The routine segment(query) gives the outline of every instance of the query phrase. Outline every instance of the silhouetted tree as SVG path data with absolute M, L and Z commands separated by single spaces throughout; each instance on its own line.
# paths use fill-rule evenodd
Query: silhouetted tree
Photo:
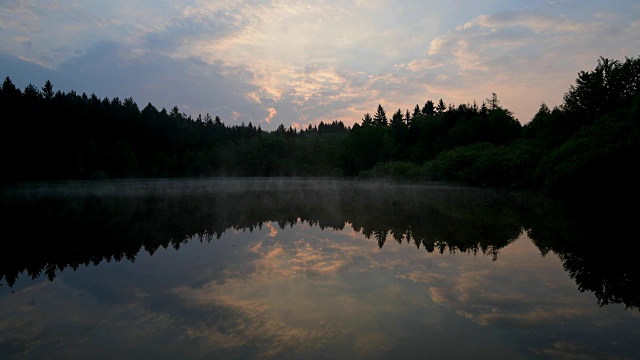
M 393 115 L 392 117 L 391 124 L 392 125 L 403 122 L 403 114 L 401 109 L 398 109 Z
M 415 118 L 421 115 L 422 113 L 419 105 L 417 103 L 414 108 L 412 117 Z
M 362 120 L 362 124 L 369 124 L 369 125 L 373 124 L 373 119 L 369 113 L 366 113 L 363 118 Z
M 490 98 L 486 99 L 487 102 L 489 106 L 489 110 L 493 110 L 499 108 L 499 101 L 497 97 L 497 94 L 494 92 Z
M 386 126 L 388 125 L 388 121 L 385 110 L 384 111 L 383 107 L 379 104 L 373 118 L 373 124 L 377 126 Z
M 47 80 L 44 85 L 42 89 L 42 93 L 45 99 L 47 100 L 51 100 L 53 97 L 54 96 L 53 87 L 52 83 L 48 80 Z
M 428 100 L 422 109 L 422 114 L 426 116 L 431 116 L 435 114 L 435 107 L 433 101 L 429 100 Z M 443 106 L 444 108 L 444 103 Z

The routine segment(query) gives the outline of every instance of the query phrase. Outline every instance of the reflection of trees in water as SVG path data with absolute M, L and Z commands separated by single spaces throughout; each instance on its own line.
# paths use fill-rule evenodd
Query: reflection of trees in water
M 315 187 L 304 181 L 262 184 L 258 187 L 231 186 L 222 182 L 214 182 L 212 186 L 174 186 L 172 192 L 163 187 L 143 186 L 141 191 L 126 191 L 117 187 L 106 193 L 94 191 L 78 192 L 69 191 L 39 192 L 30 191 L 4 192 L 0 206 L 5 224 L 4 237 L 9 240 L 0 256 L 0 281 L 4 278 L 11 287 L 22 272 L 33 279 L 44 275 L 53 280 L 57 271 L 108 261 L 135 260 L 141 249 L 153 255 L 160 247 L 178 249 L 192 237 L 206 242 L 218 239 L 229 229 L 254 231 L 274 222 L 283 230 L 300 222 L 326 229 L 343 230 L 347 223 L 367 238 L 375 240 L 381 249 L 387 241 L 410 244 L 430 252 L 461 252 L 482 253 L 496 260 L 499 250 L 511 243 L 526 229 L 543 254 L 549 251 L 558 253 L 570 275 L 576 280 L 581 291 L 593 291 L 601 304 L 622 302 L 637 308 L 638 300 L 635 273 L 618 267 L 634 263 L 606 266 L 597 261 L 603 249 L 578 246 L 582 229 L 593 239 L 608 239 L 605 234 L 592 231 L 570 213 L 542 207 L 545 203 L 522 195 L 501 193 L 486 190 L 443 187 L 396 186 L 355 182 L 322 182 L 323 186 Z M 592 221 L 589 225 L 596 228 L 599 223 Z
M 563 267 L 576 282 L 580 291 L 589 291 L 596 295 L 599 305 L 623 304 L 628 308 L 640 309 L 640 266 L 637 260 L 640 244 L 634 240 L 637 236 L 637 230 L 630 226 L 635 223 L 634 214 L 627 212 L 623 206 L 620 211 L 610 206 L 586 206 L 567 206 L 546 209 L 555 217 L 541 218 L 532 218 L 528 220 L 529 236 L 544 255 L 551 251 L 557 254 L 563 263 Z
M 422 247 L 429 252 L 450 253 L 462 252 L 481 253 L 492 256 L 496 260 L 500 249 L 517 239 L 522 230 L 521 220 L 523 203 L 521 198 L 479 189 L 454 190 L 449 188 L 436 191 L 431 190 L 424 193 L 413 193 L 409 190 L 404 192 L 396 190 L 390 195 L 388 200 L 377 198 L 361 198 L 360 206 L 371 211 L 348 211 L 349 219 L 355 230 L 363 233 L 366 238 L 374 238 L 380 247 L 390 238 L 399 243 L 411 243 L 418 248 Z
M 520 228 L 517 223 L 508 223 L 510 230 L 506 236 L 492 223 L 475 224 L 478 216 L 455 206 L 456 201 L 476 202 L 481 206 L 487 194 L 452 188 L 432 189 L 426 192 L 410 186 L 392 188 L 387 185 L 372 186 L 366 183 L 344 182 L 337 185 L 318 187 L 304 186 L 299 183 L 272 184 L 258 189 L 237 187 L 191 188 L 184 191 L 168 191 L 163 188 L 138 191 L 116 188 L 104 193 L 102 187 L 78 193 L 68 190 L 4 192 L 2 211 L 7 227 L 4 232 L 12 242 L 13 250 L 2 252 L 2 276 L 12 285 L 22 271 L 33 278 L 45 275 L 53 280 L 57 271 L 68 267 L 76 269 L 81 265 L 97 264 L 103 261 L 126 259 L 133 262 L 141 249 L 153 255 L 160 247 L 177 249 L 193 236 L 205 242 L 220 238 L 228 229 L 252 231 L 274 221 L 280 228 L 291 227 L 300 221 L 322 228 L 343 230 L 347 222 L 368 237 L 374 234 L 379 246 L 383 246 L 389 233 L 398 241 L 405 239 L 434 252 L 437 243 L 442 251 L 447 247 L 463 251 L 474 248 L 486 249 L 485 243 L 500 248 L 516 237 Z M 481 211 L 491 211 L 491 206 Z

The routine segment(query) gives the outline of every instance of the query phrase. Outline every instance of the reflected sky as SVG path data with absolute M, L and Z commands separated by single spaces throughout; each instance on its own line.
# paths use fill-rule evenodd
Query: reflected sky
M 575 283 L 563 268 L 563 262 L 552 251 L 543 256 L 525 232 L 501 250 L 499 257 L 471 252 L 428 252 L 409 243 L 387 242 L 381 249 L 374 238 L 368 238 L 348 224 L 341 230 L 325 229 L 300 221 L 283 227 L 272 221 L 256 228 L 227 231 L 219 239 L 201 240 L 199 235 L 187 240 L 179 250 L 160 248 L 152 255 L 141 251 L 135 261 L 112 261 L 58 271 L 55 280 L 19 278 L 14 287 L 0 286 L 0 357 L 4 359 L 73 358 L 123 358 L 148 359 L 203 358 L 363 358 L 453 358 L 568 359 L 639 358 L 640 350 L 637 340 L 640 327 L 640 313 L 617 304 L 599 308 L 592 293 L 577 291 Z

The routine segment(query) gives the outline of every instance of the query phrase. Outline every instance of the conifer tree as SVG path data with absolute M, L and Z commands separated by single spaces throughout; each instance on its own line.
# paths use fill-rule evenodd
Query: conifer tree
M 422 110 L 422 114 L 426 116 L 430 116 L 434 115 L 435 111 L 433 110 L 435 109 L 433 101 L 429 100 L 428 100 L 425 104 Z
M 362 124 L 364 125 L 366 124 L 370 125 L 373 124 L 373 119 L 370 114 L 371 113 L 366 113 L 363 118 L 362 120 Z
M 373 121 L 374 125 L 379 126 L 386 126 L 388 125 L 388 121 L 385 110 L 383 108 L 380 103 L 373 118 Z
M 397 109 L 395 113 L 393 114 L 391 124 L 398 124 L 403 122 L 403 114 L 401 108 Z
M 418 116 L 422 115 L 420 107 L 417 103 L 414 109 L 413 114 L 413 116 L 411 117 L 416 118 Z
M 490 110 L 494 110 L 499 108 L 499 101 L 495 92 L 493 92 L 491 98 L 486 99 L 488 104 L 489 104 L 489 108 Z
M 42 93 L 45 99 L 49 100 L 53 98 L 54 95 L 52 83 L 48 80 L 45 83 L 45 84 L 42 89 Z

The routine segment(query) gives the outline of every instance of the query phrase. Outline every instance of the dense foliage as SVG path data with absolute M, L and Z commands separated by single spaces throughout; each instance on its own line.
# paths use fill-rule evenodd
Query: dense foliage
M 639 180 L 638 147 L 640 136 L 640 59 L 627 57 L 624 62 L 601 58 L 594 70 L 580 72 L 575 84 L 571 85 L 560 106 L 550 109 L 543 103 L 531 121 L 523 126 L 500 103 L 495 93 L 480 104 L 446 105 L 442 99 L 415 106 L 412 112 L 399 109 L 389 118 L 380 104 L 374 115 L 368 114 L 351 128 L 337 120 L 300 130 L 281 125 L 276 131 L 265 131 L 251 123 L 229 126 L 207 114 L 194 119 L 176 108 L 159 110 L 149 103 L 141 111 L 133 99 L 100 99 L 95 95 L 55 92 L 49 80 L 40 89 L 31 84 L 20 91 L 7 76 L 0 89 L 0 107 L 4 110 L 1 153 L 3 168 L 2 182 L 143 177 L 262 176 L 357 176 L 449 181 L 472 185 L 540 190 L 549 194 L 575 197 L 612 196 L 620 198 L 635 194 Z

